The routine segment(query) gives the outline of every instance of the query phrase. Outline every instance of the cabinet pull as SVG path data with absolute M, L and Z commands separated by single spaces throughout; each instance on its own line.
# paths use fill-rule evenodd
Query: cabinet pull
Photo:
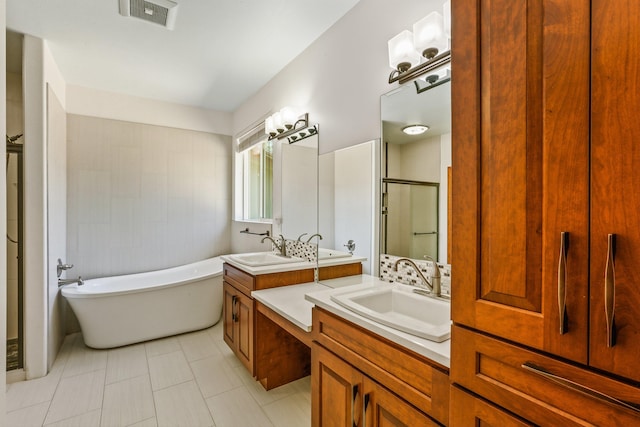
M 367 411 L 370 400 L 370 393 L 366 393 L 368 394 L 365 394 L 363 399 L 364 403 L 363 408 L 363 427 L 366 427 L 367 417 Z
M 359 387 L 356 383 L 352 388 L 352 423 L 353 427 L 358 427 L 358 424 L 356 418 L 356 405 L 357 397 L 359 393 Z
M 238 317 L 236 311 L 236 305 L 237 299 L 238 299 L 236 295 L 233 295 L 232 298 L 232 321 L 234 322 L 238 322 Z
M 616 342 L 615 311 L 615 263 L 616 235 L 614 234 L 608 234 L 608 241 L 607 258 L 605 272 L 605 310 L 607 326 L 607 346 L 610 348 L 614 346 Z
M 541 367 L 538 366 L 531 362 L 526 362 L 521 365 L 522 368 L 562 386 L 608 403 L 612 404 L 640 413 L 640 404 L 625 401 L 618 399 L 596 390 L 560 376 L 554 374 Z
M 558 267 L 558 297 L 559 319 L 559 333 L 562 335 L 568 331 L 568 317 L 566 309 L 566 290 L 567 268 L 567 254 L 569 247 L 569 232 L 560 232 L 560 251 Z

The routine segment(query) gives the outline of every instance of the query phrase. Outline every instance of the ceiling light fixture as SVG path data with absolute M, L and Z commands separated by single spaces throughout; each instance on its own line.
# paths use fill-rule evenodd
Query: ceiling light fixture
M 397 81 L 403 83 L 421 75 L 436 67 L 450 60 L 449 42 L 450 38 L 450 2 L 447 0 L 443 7 L 444 16 L 438 12 L 432 12 L 413 25 L 413 32 L 405 30 L 388 41 L 389 64 L 394 70 L 389 77 L 389 84 Z
M 309 122 L 308 113 L 300 114 L 294 107 L 285 107 L 265 119 L 265 133 L 269 136 L 268 140 L 288 138 L 290 143 L 309 137 L 317 132 L 317 125 L 309 127 Z
M 402 128 L 402 130 L 405 134 L 412 135 L 419 135 L 424 133 L 429 130 L 429 126 L 418 124 L 412 124 L 414 125 L 409 125 Z

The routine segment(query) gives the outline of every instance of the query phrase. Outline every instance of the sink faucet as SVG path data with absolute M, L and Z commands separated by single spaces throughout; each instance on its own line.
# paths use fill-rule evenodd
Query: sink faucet
M 79 287 L 80 286 L 81 286 L 85 283 L 80 275 L 78 278 L 74 279 L 62 279 L 58 278 L 58 287 L 60 287 L 64 285 L 75 283 L 77 282 Z
M 320 239 L 318 240 L 322 240 L 323 239 L 321 235 L 322 234 L 317 233 L 315 234 L 314 234 L 308 238 L 307 243 L 309 243 L 313 238 L 317 236 Z
M 286 251 L 286 240 L 282 234 L 280 234 L 281 242 L 281 244 L 279 244 L 272 238 L 268 236 L 263 238 L 260 243 L 262 243 L 266 240 L 270 240 L 275 247 L 280 251 L 281 256 L 289 258 Z
M 301 241 L 301 238 L 309 233 L 302 233 L 297 239 L 297 241 Z
M 400 262 L 405 262 L 413 267 L 418 274 L 421 279 L 427 286 L 430 290 L 432 295 L 437 297 L 441 297 L 441 275 L 440 270 L 437 264 L 434 259 L 426 255 L 425 258 L 433 263 L 434 272 L 431 277 L 431 281 L 428 280 L 423 274 L 419 268 L 411 259 L 407 258 L 401 258 L 396 261 L 393 267 L 393 271 L 397 271 L 397 267 Z

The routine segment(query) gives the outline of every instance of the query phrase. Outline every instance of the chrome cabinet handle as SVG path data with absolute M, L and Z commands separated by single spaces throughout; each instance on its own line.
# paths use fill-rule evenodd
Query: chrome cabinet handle
M 367 415 L 367 411 L 370 400 L 370 393 L 368 393 L 364 395 L 363 402 L 363 427 L 366 427 Z
M 238 299 L 236 295 L 233 295 L 232 298 L 232 318 L 233 322 L 238 322 L 238 316 L 235 310 L 237 299 Z
M 569 232 L 560 232 L 560 252 L 558 266 L 558 298 L 559 320 L 559 333 L 562 335 L 568 331 L 568 317 L 566 309 L 566 290 L 567 268 L 567 254 L 569 246 Z
M 618 399 L 596 390 L 550 372 L 545 369 L 530 362 L 526 362 L 520 366 L 526 370 L 567 388 L 608 403 L 616 405 L 640 413 L 640 404 L 625 401 Z
M 608 234 L 608 243 L 607 258 L 605 270 L 605 310 L 607 326 L 607 346 L 610 348 L 614 346 L 616 342 L 615 311 L 615 258 L 616 234 Z
M 356 418 L 356 405 L 357 397 L 359 393 L 359 388 L 358 384 L 356 384 L 352 386 L 352 423 L 353 427 L 358 427 L 358 424 Z

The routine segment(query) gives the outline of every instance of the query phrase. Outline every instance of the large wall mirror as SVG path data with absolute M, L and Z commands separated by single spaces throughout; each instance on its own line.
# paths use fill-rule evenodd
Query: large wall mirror
M 378 187 L 379 140 L 374 140 L 323 154 L 319 156 L 318 187 L 319 194 L 318 211 L 318 231 L 324 237 L 319 243 L 319 259 L 324 255 L 322 249 L 343 252 L 351 251 L 353 255 L 366 258 L 362 263 L 364 274 L 378 275 L 377 210 Z
M 448 203 L 451 171 L 451 111 L 450 64 L 439 70 L 413 82 L 409 82 L 381 97 L 382 142 L 381 147 L 381 188 L 380 249 L 381 253 L 423 260 L 425 254 L 443 264 L 450 263 L 448 231 L 449 217 Z
M 279 157 L 281 164 L 280 186 L 281 190 L 281 213 L 275 217 L 280 219 L 281 233 L 288 239 L 296 239 L 301 236 L 304 241 L 317 232 L 318 227 L 318 135 L 317 133 L 309 137 L 289 144 L 285 138 L 279 145 Z

